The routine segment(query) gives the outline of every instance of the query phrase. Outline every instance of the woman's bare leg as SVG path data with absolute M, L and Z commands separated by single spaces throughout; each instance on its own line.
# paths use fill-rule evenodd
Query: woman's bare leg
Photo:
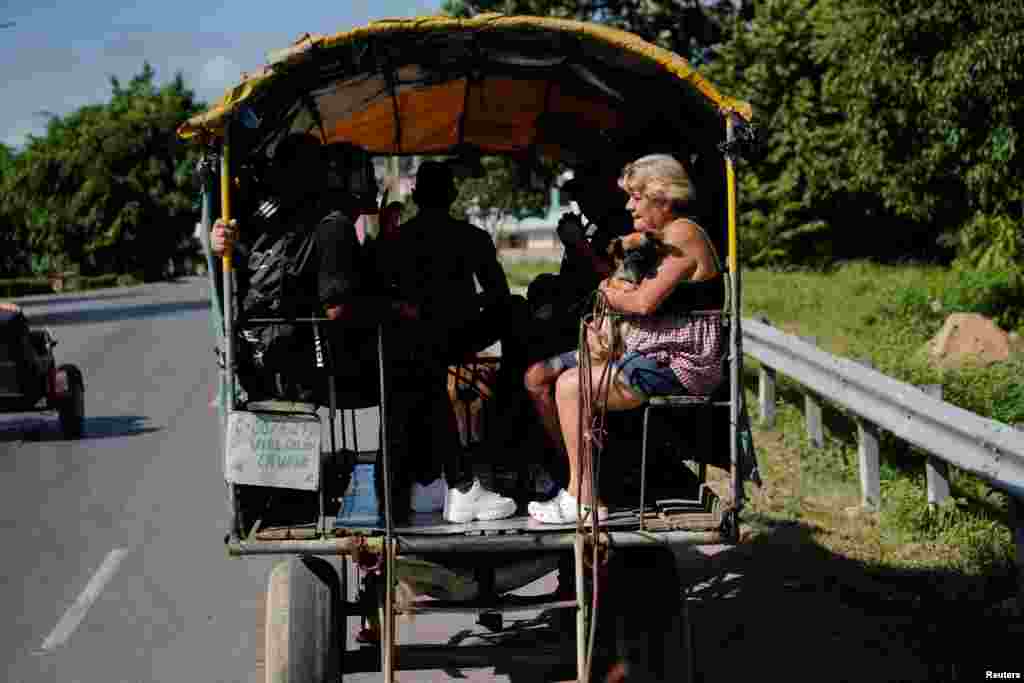
M 550 368 L 545 362 L 541 361 L 528 366 L 524 376 L 524 383 L 532 404 L 542 424 L 546 439 L 551 450 L 556 453 L 562 451 L 562 436 L 559 424 L 558 412 L 553 393 L 553 388 L 562 371 Z
M 580 401 L 580 372 L 577 367 L 564 372 L 557 380 L 555 395 L 562 437 L 565 443 L 569 467 L 569 477 L 568 492 L 575 497 L 580 489 L 580 497 L 585 504 L 590 504 L 593 496 L 589 474 L 581 479 L 582 471 L 580 459 L 579 426 L 581 408 Z M 625 410 L 641 406 L 644 400 L 618 381 L 613 374 L 608 387 L 607 406 L 608 410 Z M 591 366 L 592 390 L 597 388 L 605 370 L 605 363 Z M 590 424 L 590 415 L 583 415 L 583 423 L 585 430 Z

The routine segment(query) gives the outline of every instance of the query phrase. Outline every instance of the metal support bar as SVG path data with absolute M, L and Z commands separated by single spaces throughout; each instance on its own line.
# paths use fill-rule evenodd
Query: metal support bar
M 776 391 L 777 375 L 774 369 L 766 366 L 761 365 L 759 372 L 758 392 L 760 421 L 764 427 L 771 428 L 775 426 L 776 412 Z
M 584 585 L 584 563 L 583 559 L 584 545 L 584 536 L 580 533 L 576 533 L 573 540 L 576 602 L 576 650 L 577 680 L 582 681 L 587 681 L 586 668 L 586 645 L 587 641 L 586 614 L 586 599 Z
M 822 407 L 819 398 L 811 391 L 805 391 L 804 395 L 805 409 L 805 424 L 807 437 L 811 446 L 815 448 L 822 448 L 824 445 L 824 436 L 822 416 Z M 801 336 L 800 339 L 806 343 L 816 347 L 817 339 L 813 336 Z
M 738 118 L 734 113 L 730 112 L 725 115 L 727 152 L 725 156 L 727 195 L 727 239 L 728 243 L 727 264 L 729 279 L 729 306 L 730 356 L 729 360 L 730 406 L 730 457 L 733 500 L 737 512 L 742 509 L 744 493 L 740 462 L 741 446 L 740 442 L 741 434 L 740 426 L 743 394 L 742 380 L 743 352 L 743 337 L 741 327 L 741 277 L 739 267 L 737 216 L 737 187 L 733 151 L 736 141 Z
M 230 244 L 225 247 L 222 257 L 222 264 L 223 283 L 222 288 L 223 300 L 222 304 L 224 335 L 223 341 L 225 365 L 223 372 L 224 379 L 222 400 L 225 417 L 235 408 L 235 351 L 234 328 L 234 276 L 232 248 Z M 225 124 L 220 161 L 221 218 L 227 223 L 231 219 L 231 157 L 230 132 L 231 124 L 230 120 Z M 240 520 L 240 506 L 237 484 L 228 483 L 232 513 L 232 522 L 229 534 L 232 541 L 237 540 Z M 227 445 L 226 441 L 223 445 L 226 454 Z
M 647 453 L 649 421 L 651 406 L 648 402 L 644 409 L 641 459 L 641 479 L 640 502 L 640 530 L 644 531 L 646 527 L 644 516 L 646 510 L 645 506 Z
M 525 601 L 521 604 L 517 602 L 508 602 L 500 601 L 496 603 L 481 604 L 475 602 L 459 603 L 448 601 L 443 602 L 435 600 L 429 600 L 417 601 L 414 605 L 405 606 L 396 611 L 402 614 L 457 613 L 474 613 L 486 611 L 499 612 L 504 614 L 552 609 L 562 609 L 575 608 L 579 605 L 577 600 L 554 600 L 547 596 L 542 596 L 542 599 Z
M 949 498 L 950 494 L 948 467 L 947 463 L 933 455 L 929 454 L 926 461 L 927 498 L 929 506 L 940 505 Z M 919 387 L 924 393 L 938 400 L 942 400 L 943 390 L 941 384 L 930 384 Z
M 386 571 L 384 617 L 382 627 L 382 660 L 383 680 L 387 683 L 394 683 L 396 635 L 395 628 L 395 585 L 394 560 L 397 552 L 396 545 L 393 539 L 389 537 L 385 544 L 385 559 Z
M 862 419 L 858 419 L 858 454 L 862 503 L 862 507 L 867 510 L 876 511 L 880 509 L 881 502 L 880 495 L 880 464 L 878 432 L 877 427 Z
M 1009 514 L 1011 530 L 1015 548 L 1015 562 L 1017 570 L 1018 583 L 1017 590 L 1017 604 L 1018 610 L 1024 608 L 1024 500 L 1010 495 L 1009 500 Z
M 235 377 L 234 310 L 233 251 L 231 246 L 227 245 L 222 256 L 223 296 L 225 373 L 226 410 L 230 411 L 235 409 Z M 230 121 L 225 125 L 221 156 L 221 174 L 220 178 L 221 200 L 221 218 L 226 222 L 231 221 L 231 170 Z
M 855 418 L 858 429 L 858 457 L 861 493 L 861 504 L 864 509 L 872 511 L 878 511 L 881 505 L 880 490 L 880 463 L 879 432 L 878 427 L 866 420 L 859 418 Z M 873 367 L 871 361 L 867 359 L 856 361 L 866 367 Z
M 398 553 L 424 555 L 438 554 L 567 551 L 573 548 L 575 531 L 560 531 L 494 536 L 467 535 L 435 536 L 397 536 Z M 361 548 L 374 552 L 382 552 L 384 541 L 382 536 L 358 537 L 351 536 L 318 540 L 251 541 L 241 540 L 227 544 L 230 556 L 291 554 L 334 555 L 352 554 Z M 605 531 L 601 532 L 602 542 L 614 547 L 688 546 L 717 545 L 725 543 L 725 538 L 720 531 L 697 531 L 683 530 L 661 531 Z

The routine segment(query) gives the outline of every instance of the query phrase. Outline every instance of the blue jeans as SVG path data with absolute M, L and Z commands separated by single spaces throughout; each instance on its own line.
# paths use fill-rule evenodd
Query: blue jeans
M 644 398 L 656 395 L 677 395 L 687 393 L 685 388 L 680 382 L 670 367 L 659 365 L 655 359 L 636 352 L 629 352 L 610 364 L 618 370 L 618 380 L 635 393 Z M 565 370 L 579 366 L 578 351 L 568 351 L 549 358 L 546 362 L 547 366 L 554 370 Z

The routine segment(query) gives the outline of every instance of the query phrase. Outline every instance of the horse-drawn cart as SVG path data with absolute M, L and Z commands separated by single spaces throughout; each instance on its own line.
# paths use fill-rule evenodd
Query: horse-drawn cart
M 235 339 L 230 256 L 222 262 L 222 282 L 210 256 L 216 330 L 224 355 L 221 389 L 225 435 L 225 470 L 232 516 L 227 544 L 231 556 L 286 555 L 269 577 L 264 658 L 268 681 L 333 681 L 358 668 L 355 653 L 345 653 L 346 616 L 359 617 L 385 680 L 392 681 L 396 669 L 422 668 L 429 656 L 440 654 L 445 662 L 486 665 L 491 655 L 466 645 L 437 649 L 396 645 L 395 614 L 458 611 L 485 614 L 493 627 L 503 611 L 529 611 L 569 617 L 568 640 L 504 638 L 500 642 L 538 666 L 546 643 L 557 658 L 566 643 L 574 644 L 576 677 L 586 681 L 618 660 L 629 668 L 631 680 L 689 680 L 693 663 L 679 585 L 668 547 L 735 544 L 743 498 L 744 410 L 742 404 L 739 293 L 733 159 L 751 115 L 749 105 L 724 96 L 678 56 L 624 32 L 599 25 L 556 19 L 486 15 L 467 20 L 437 18 L 381 21 L 330 37 L 310 36 L 271 56 L 270 64 L 229 91 L 221 101 L 183 125 L 180 134 L 205 146 L 204 233 L 210 234 L 219 166 L 221 215 L 230 217 L 237 171 L 288 132 L 310 131 L 327 144 L 359 149 L 369 155 L 512 156 L 527 170 L 541 157 L 573 166 L 597 162 L 641 138 L 691 162 L 705 205 L 713 210 L 712 238 L 727 256 L 729 381 L 715 396 L 653 397 L 644 408 L 640 438 L 606 445 L 639 468 L 639 491 L 598 524 L 540 525 L 525 516 L 455 525 L 427 515 L 399 525 L 393 518 L 390 491 L 387 332 L 378 329 L 380 383 L 379 432 L 375 449 L 360 448 L 346 424 L 357 405 L 341 402 L 340 435 L 336 386 L 328 406 L 240 401 L 235 374 Z M 692 462 L 697 481 L 689 490 L 668 496 L 649 479 L 650 460 L 665 440 L 655 441 L 651 425 L 658 416 L 719 432 L 692 439 L 672 457 Z M 518 587 L 560 569 L 559 588 L 538 598 L 511 594 Z M 708 462 L 730 470 L 730 491 L 720 497 L 705 480 Z M 488 392 L 459 374 L 460 397 L 485 405 Z M 344 572 L 317 556 L 341 556 Z M 361 585 L 351 579 L 357 566 L 367 577 Z M 383 490 L 378 516 L 371 494 Z M 294 323 L 330 324 L 316 317 Z M 369 515 L 358 516 L 369 500 Z

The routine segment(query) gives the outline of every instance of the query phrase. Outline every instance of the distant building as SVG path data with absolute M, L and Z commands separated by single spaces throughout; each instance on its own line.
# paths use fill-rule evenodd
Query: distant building
M 557 228 L 560 218 L 566 213 L 578 210 L 574 202 L 570 202 L 560 191 L 560 186 L 573 176 L 571 172 L 566 172 L 559 177 L 550 189 L 548 206 L 543 216 L 519 219 L 508 218 L 496 227 L 496 245 L 503 256 L 518 258 L 557 259 L 561 257 L 562 245 L 557 235 Z
M 488 225 L 488 221 L 481 216 L 467 216 L 473 223 L 493 230 L 496 246 L 503 257 L 533 259 L 561 259 L 562 246 L 556 231 L 559 220 L 565 213 L 578 210 L 575 203 L 569 201 L 560 191 L 560 186 L 572 177 L 572 172 L 568 171 L 557 178 L 549 190 L 549 200 L 544 215 L 523 218 L 507 217 L 497 224 Z M 412 190 L 415 185 L 415 176 L 421 157 L 400 157 L 397 184 L 393 177 L 394 168 L 386 157 L 378 157 L 375 161 L 375 170 L 381 192 L 388 191 L 388 201 L 411 201 Z M 361 216 L 356 226 L 360 241 L 367 234 L 377 234 L 377 216 Z

